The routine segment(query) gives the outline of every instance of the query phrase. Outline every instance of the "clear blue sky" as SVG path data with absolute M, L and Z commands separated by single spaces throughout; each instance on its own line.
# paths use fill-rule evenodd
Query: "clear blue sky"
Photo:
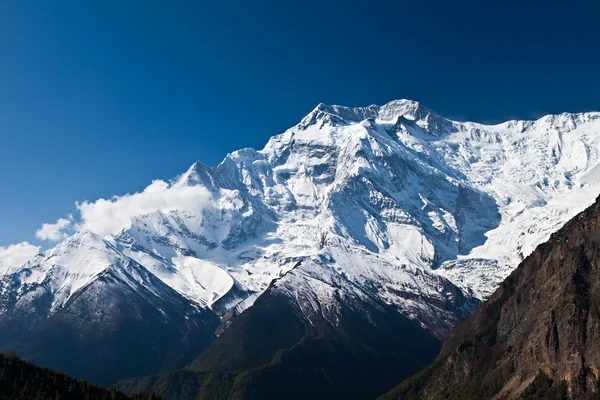
M 197 159 L 214 166 L 229 152 L 242 147 L 262 147 L 268 138 L 295 124 L 319 102 L 349 105 L 381 104 L 396 98 L 416 99 L 445 116 L 493 123 L 510 118 L 532 118 L 551 112 L 600 110 L 600 81 L 599 8 L 594 2 L 500 1 L 259 1 L 40 1 L 14 0 L 0 4 L 0 156 L 0 246 L 27 240 L 35 243 L 34 232 L 44 222 L 51 222 L 75 210 L 74 202 L 141 190 L 154 178 L 168 179 L 182 172 Z

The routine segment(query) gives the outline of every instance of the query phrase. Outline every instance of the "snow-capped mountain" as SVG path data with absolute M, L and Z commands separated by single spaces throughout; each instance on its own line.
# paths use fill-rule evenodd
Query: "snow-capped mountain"
M 4 277 L 0 282 L 0 343 L 3 352 L 15 352 L 28 359 L 103 384 L 111 384 L 125 376 L 138 376 L 185 365 L 213 339 L 215 329 L 220 323 L 219 317 L 210 310 L 201 309 L 167 285 L 141 265 L 121 253 L 108 241 L 89 231 L 82 231 L 24 265 L 19 271 Z
M 295 300 L 305 318 L 324 318 L 335 326 L 341 307 L 388 304 L 440 338 L 471 313 L 478 301 L 486 298 L 525 256 L 570 218 L 592 203 L 600 189 L 600 113 L 550 115 L 535 121 L 511 121 L 495 126 L 449 120 L 413 101 L 399 100 L 384 105 L 359 108 L 319 105 L 297 125 L 270 139 L 263 150 L 244 149 L 231 153 L 214 169 L 197 162 L 170 184 L 173 188 L 203 186 L 210 194 L 209 202 L 190 208 L 136 216 L 121 233 L 102 238 L 84 231 L 30 261 L 17 271 L 0 278 L 2 314 L 34 313 L 26 331 L 63 309 L 109 270 L 124 277 L 120 282 L 134 282 L 159 298 L 176 293 L 198 310 L 207 310 L 221 315 L 243 312 L 269 287 Z

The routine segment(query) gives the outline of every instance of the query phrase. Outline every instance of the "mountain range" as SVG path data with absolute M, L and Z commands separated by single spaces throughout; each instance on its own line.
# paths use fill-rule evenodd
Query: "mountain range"
M 570 219 L 594 202 L 599 190 L 600 113 L 549 115 L 534 121 L 510 121 L 496 125 L 452 121 L 412 100 L 397 100 L 382 106 L 353 108 L 320 104 L 297 125 L 270 139 L 263 150 L 244 149 L 231 153 L 216 168 L 197 163 L 170 182 L 168 190 L 203 189 L 207 200 L 172 210 L 160 210 L 133 217 L 121 232 L 105 236 L 84 229 L 18 268 L 2 271 L 0 278 L 0 349 L 106 386 L 126 378 L 158 374 L 119 383 L 123 390 L 154 390 L 172 398 L 194 398 L 201 391 L 208 398 L 266 398 L 293 393 L 299 399 L 318 387 L 322 395 L 372 399 L 429 364 L 452 329 L 468 317 L 535 248 Z

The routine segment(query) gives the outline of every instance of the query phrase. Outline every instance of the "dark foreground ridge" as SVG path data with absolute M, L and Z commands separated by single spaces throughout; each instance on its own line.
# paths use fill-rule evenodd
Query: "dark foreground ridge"
M 123 391 L 153 391 L 173 400 L 278 399 L 373 399 L 392 388 L 397 381 L 397 376 L 407 377 L 428 365 L 434 358 L 440 347 L 440 341 L 392 308 L 379 307 L 365 308 L 359 313 L 349 307 L 341 310 L 339 322 L 333 324 L 321 317 L 307 320 L 290 298 L 270 288 L 247 310 L 234 320 L 231 326 L 186 368 L 176 372 L 123 381 L 116 386 Z
M 159 396 L 147 393 L 126 395 L 114 389 L 106 389 L 82 380 L 78 380 L 66 375 L 47 368 L 40 368 L 13 355 L 0 355 L 0 400 L 120 400 L 160 400 Z
M 381 398 L 382 400 L 403 399 L 561 399 L 565 398 L 580 399 L 599 398 L 600 352 L 600 196 L 593 205 L 570 221 L 535 250 L 502 284 L 490 299 L 481 305 L 469 319 L 456 328 L 444 344 L 439 356 L 429 368 L 410 378 Z

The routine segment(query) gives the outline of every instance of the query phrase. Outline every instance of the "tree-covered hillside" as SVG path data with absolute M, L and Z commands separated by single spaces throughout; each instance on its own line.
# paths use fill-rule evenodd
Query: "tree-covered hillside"
M 160 400 L 159 396 L 152 394 L 134 394 L 126 395 L 114 389 L 108 389 L 80 380 L 75 379 L 65 374 L 46 368 L 40 368 L 31 363 L 26 362 L 13 355 L 0 355 L 0 400 L 111 400 Z

